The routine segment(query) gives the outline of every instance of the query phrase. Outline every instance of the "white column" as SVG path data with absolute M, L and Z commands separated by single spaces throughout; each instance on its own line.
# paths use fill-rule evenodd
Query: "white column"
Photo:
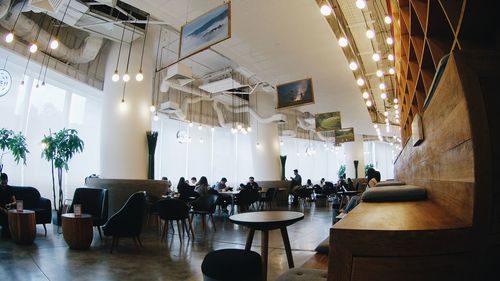
M 358 177 L 360 178 L 365 177 L 364 168 L 364 158 L 363 143 L 363 139 L 362 135 L 355 135 L 355 141 L 351 142 L 343 143 L 344 150 L 346 161 L 346 178 L 355 178 L 354 160 L 359 160 L 358 167 Z
M 111 77 L 115 69 L 118 53 L 119 43 L 112 43 L 107 61 L 103 96 L 103 106 L 101 132 L 101 177 L 106 178 L 133 179 L 147 179 L 147 159 L 148 155 L 146 135 L 146 131 L 151 130 L 151 115 L 148 109 L 151 103 L 153 66 L 156 49 L 155 43 L 159 29 L 151 25 L 147 35 L 142 71 L 145 79 L 141 82 L 136 82 L 135 76 L 139 70 L 143 39 L 138 39 L 133 43 L 129 66 L 130 81 L 126 84 L 125 97 L 125 102 L 121 103 L 124 83 L 121 79 L 126 69 L 127 59 L 129 49 L 127 44 L 122 46 L 119 66 L 120 82 L 112 82 Z M 131 38 L 125 38 L 127 41 Z
M 251 125 L 253 129 L 251 135 L 254 175 L 256 181 L 275 180 L 280 180 L 281 175 L 280 152 L 277 124 L 272 123 L 268 124 L 261 123 L 257 124 L 257 120 L 251 117 Z M 252 95 L 258 95 L 258 113 L 263 117 L 271 116 L 274 112 L 274 106 L 275 104 L 272 98 L 269 94 L 259 92 Z M 255 97 L 251 96 L 251 105 L 255 110 Z M 260 146 L 256 146 L 258 142 Z

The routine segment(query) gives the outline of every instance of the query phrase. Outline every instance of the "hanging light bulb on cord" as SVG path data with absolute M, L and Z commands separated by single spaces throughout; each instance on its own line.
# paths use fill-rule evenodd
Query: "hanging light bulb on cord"
M 119 78 L 118 70 L 115 70 L 114 74 L 112 76 L 112 81 L 115 82 L 119 81 L 120 77 Z

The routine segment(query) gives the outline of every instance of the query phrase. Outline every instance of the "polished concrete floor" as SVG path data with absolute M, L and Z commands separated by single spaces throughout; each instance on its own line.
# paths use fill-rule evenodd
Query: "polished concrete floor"
M 194 219 L 195 239 L 180 241 L 176 230 L 175 235 L 170 232 L 166 241 L 160 242 L 157 228 L 153 223 L 144 229 L 141 238 L 144 246 L 137 251 L 132 239 L 122 239 L 117 249 L 110 254 L 111 238 L 106 238 L 101 242 L 97 231 L 94 231 L 94 239 L 90 249 L 86 251 L 69 250 L 64 240 L 62 234 L 58 234 L 56 227 L 48 226 L 48 233 L 45 238 L 42 225 L 37 225 L 37 235 L 33 245 L 18 245 L 8 238 L 0 238 L 0 280 L 163 280 L 203 280 L 201 272 L 201 263 L 204 257 L 209 251 L 226 248 L 244 248 L 248 230 L 244 227 L 235 225 L 228 220 L 227 215 L 215 216 L 216 232 L 212 229 L 210 224 L 205 235 L 199 218 Z M 315 253 L 314 249 L 328 234 L 332 219 L 332 207 L 316 207 L 313 202 L 312 206 L 275 208 L 276 209 L 302 211 L 305 215 L 304 219 L 288 227 L 295 266 L 299 267 Z M 279 230 L 270 232 L 269 251 L 268 280 L 273 280 L 289 268 Z M 260 254 L 260 232 L 256 231 L 252 249 Z

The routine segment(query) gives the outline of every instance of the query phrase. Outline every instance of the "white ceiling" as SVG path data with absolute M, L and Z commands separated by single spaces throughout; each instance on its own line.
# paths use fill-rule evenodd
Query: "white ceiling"
M 299 110 L 315 113 L 334 111 L 341 111 L 343 127 L 355 127 L 355 134 L 375 134 L 374 130 L 359 88 L 333 33 L 314 0 L 233 0 L 232 5 L 232 38 L 211 47 L 230 59 L 235 63 L 249 70 L 265 81 L 274 85 L 308 77 L 312 77 L 316 104 L 304 106 Z M 125 0 L 124 2 L 150 13 L 156 18 L 165 22 L 179 30 L 182 24 L 221 4 L 223 1 L 207 0 Z M 204 60 L 201 55 L 197 60 Z

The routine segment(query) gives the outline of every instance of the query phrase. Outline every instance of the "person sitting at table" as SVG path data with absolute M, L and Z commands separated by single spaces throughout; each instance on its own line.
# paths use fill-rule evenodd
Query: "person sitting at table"
M 202 176 L 198 182 L 196 188 L 195 186 L 195 190 L 200 196 L 204 196 L 209 194 L 209 187 L 207 178 L 204 176 Z
M 371 188 L 374 188 L 376 185 L 380 180 L 380 172 L 379 172 L 372 168 L 367 169 L 367 175 L 368 185 L 365 191 Z M 345 214 L 349 212 L 355 207 L 359 204 L 361 197 L 360 195 L 354 195 L 356 196 L 352 196 L 346 206 L 346 207 L 340 212 Z
M 194 186 L 190 186 L 183 176 L 179 180 L 177 187 L 177 192 L 179 192 L 179 199 L 185 202 L 190 202 L 199 197 L 199 193 L 195 192 L 194 190 Z
M 242 184 L 240 184 L 240 188 L 243 189 L 252 189 L 261 190 L 261 189 L 256 181 L 255 183 L 254 177 L 253 176 L 249 177 L 249 180 L 246 185 Z
M 313 188 L 313 185 L 311 179 L 309 179 L 306 181 L 306 185 L 303 187 L 309 188 Z
M 167 187 L 166 188 L 165 192 L 163 193 L 166 195 L 170 194 L 172 192 L 171 188 L 172 184 L 170 180 L 166 177 L 162 177 L 162 179 L 161 180 L 166 182 Z
M 9 209 L 16 204 L 16 199 L 13 193 L 8 184 L 8 177 L 6 173 L 1 173 L 0 178 L 0 225 L 2 228 L 2 237 L 10 237 L 9 227 L 8 222 L 8 209 Z
M 232 199 L 231 195 L 222 193 L 220 192 L 228 191 L 230 188 L 226 185 L 228 180 L 224 177 L 222 177 L 221 180 L 214 185 L 213 190 L 217 191 L 218 197 L 216 203 L 216 205 L 220 205 L 221 208 L 223 212 L 228 212 L 227 207 L 230 203 Z
M 321 178 L 319 185 L 322 189 L 325 185 L 325 178 Z
M 299 189 L 302 185 L 302 179 L 300 175 L 299 174 L 297 169 L 295 169 L 293 170 L 294 174 L 294 177 L 290 177 L 292 181 L 291 180 L 290 190 L 290 194 L 294 195 L 293 196 L 293 204 L 297 204 L 298 202 L 297 189 Z
M 190 185 L 192 186 L 196 186 L 197 184 L 197 178 L 195 177 L 191 177 L 191 180 Z

